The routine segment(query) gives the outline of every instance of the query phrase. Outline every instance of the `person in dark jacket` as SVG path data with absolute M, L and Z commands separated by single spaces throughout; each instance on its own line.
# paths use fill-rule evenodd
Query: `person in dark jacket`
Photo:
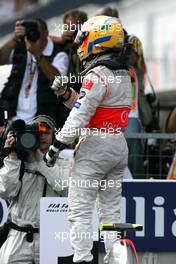
M 58 101 L 52 90 L 50 89 L 50 85 L 56 75 L 67 75 L 69 61 L 67 53 L 58 45 L 53 42 L 48 36 L 48 31 L 46 23 L 41 19 L 35 19 L 29 22 L 30 21 L 17 21 L 13 35 L 11 39 L 1 47 L 1 53 L 3 50 L 3 56 L 2 60 L 3 64 L 12 63 L 12 70 L 9 78 L 1 94 L 2 106 L 1 113 L 5 110 L 8 110 L 9 118 L 23 119 L 27 123 L 31 122 L 34 117 L 39 114 L 46 114 L 53 118 L 57 123 L 57 127 L 61 127 L 65 120 L 64 115 L 68 116 L 67 110 L 63 109 L 63 105 L 59 105 Z M 3 119 L 1 114 L 1 125 Z

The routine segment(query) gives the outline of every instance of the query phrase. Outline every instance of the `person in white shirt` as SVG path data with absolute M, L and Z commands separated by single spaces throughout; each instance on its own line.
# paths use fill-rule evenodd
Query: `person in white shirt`
M 66 158 L 61 158 L 57 159 L 57 165 L 52 168 L 48 168 L 42 159 L 44 154 L 48 149 L 54 138 L 55 126 L 55 122 L 49 116 L 43 115 L 39 115 L 33 119 L 33 123 L 39 125 L 40 131 L 40 144 L 39 148 L 31 150 L 26 150 L 21 159 L 19 156 L 19 150 L 14 149 L 8 156 L 4 158 L 4 163 L 0 170 L 0 197 L 11 202 L 9 220 L 10 230 L 7 239 L 2 246 L 0 250 L 0 263 L 6 264 L 19 263 L 17 264 L 32 263 L 39 264 L 39 231 L 40 219 L 39 215 L 40 197 L 63 197 L 67 196 L 67 188 L 66 183 L 69 179 L 70 161 Z M 5 148 L 14 146 L 15 138 L 12 133 L 9 133 L 5 142 Z M 23 167 L 23 173 L 20 172 Z

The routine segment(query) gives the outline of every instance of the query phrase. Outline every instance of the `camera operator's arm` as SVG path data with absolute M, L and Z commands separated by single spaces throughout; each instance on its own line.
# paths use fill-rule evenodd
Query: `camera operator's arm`
M 46 58 L 47 57 L 42 56 L 40 60 L 39 58 L 39 65 L 49 80 L 53 81 L 56 75 L 62 76 L 60 75 L 66 75 L 68 71 L 69 60 L 68 55 L 64 52 L 59 52 L 54 59 L 52 63 L 49 62 Z
M 55 76 L 58 75 L 63 75 L 67 74 L 69 61 L 68 56 L 65 52 L 59 52 L 54 59 L 52 63 L 42 54 L 43 49 L 42 44 L 40 38 L 38 41 L 34 42 L 32 42 L 25 40 L 26 42 L 26 46 L 27 50 L 33 54 L 35 56 L 39 66 L 42 70 L 46 77 L 51 81 L 53 81 Z
M 16 43 L 21 36 L 24 36 L 25 32 L 25 28 L 24 27 L 20 25 L 19 21 L 17 21 L 15 25 L 15 27 L 13 35 L 0 49 L 0 64 L 2 65 L 11 63 L 10 62 L 10 56 L 12 52 L 16 45 Z
M 15 197 L 17 195 L 21 185 L 21 183 L 19 179 L 20 176 L 21 160 L 18 159 L 17 156 L 16 152 L 11 152 L 8 157 L 4 158 L 4 165 L 0 170 L 0 197 L 4 198 L 5 199 L 11 199 Z M 8 148 L 13 146 L 14 140 L 15 140 L 13 136 L 9 136 L 6 141 L 5 144 L 4 148 Z
M 9 64 L 10 62 L 10 55 L 16 44 L 16 42 L 13 37 L 5 43 L 0 49 L 0 65 L 2 65 Z
M 50 36 L 54 43 L 58 44 L 59 45 L 64 45 L 68 43 L 69 42 L 73 42 L 73 31 L 65 30 L 64 30 L 62 35 L 60 36 Z
M 60 72 L 46 59 L 43 55 L 39 60 L 38 62 L 42 70 L 48 79 L 51 81 L 54 79 L 55 75 L 60 74 Z

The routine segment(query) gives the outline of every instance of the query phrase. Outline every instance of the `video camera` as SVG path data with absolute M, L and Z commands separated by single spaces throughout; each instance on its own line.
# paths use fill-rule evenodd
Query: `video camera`
M 26 35 L 28 41 L 35 42 L 40 38 L 40 30 L 39 32 L 37 21 L 33 20 L 24 20 L 20 21 L 21 26 L 25 27 L 26 32 L 25 36 Z
M 8 129 L 8 132 L 12 132 L 11 133 L 16 139 L 14 147 L 17 150 L 34 150 L 38 148 L 39 148 L 40 142 L 40 134 L 41 132 L 45 132 L 47 128 L 38 124 L 39 123 L 25 124 L 25 122 L 23 120 L 19 119 L 12 122 Z

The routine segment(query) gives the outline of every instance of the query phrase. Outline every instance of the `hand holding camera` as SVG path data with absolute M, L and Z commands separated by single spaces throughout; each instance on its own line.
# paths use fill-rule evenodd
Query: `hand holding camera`
M 10 131 L 7 136 L 7 139 L 6 139 L 4 147 L 7 148 L 8 147 L 12 147 L 14 145 L 15 141 L 14 133 L 11 131 Z
M 21 23 L 20 21 L 17 21 L 15 25 L 14 36 L 15 40 L 19 39 L 25 36 L 25 28 Z
M 62 44 L 67 44 L 69 42 L 73 42 L 73 32 L 68 30 L 64 30 L 61 37 Z
M 42 43 L 40 43 L 40 39 L 41 35 L 38 25 L 37 21 L 33 20 L 22 20 L 16 22 L 15 29 L 14 34 L 15 32 L 15 40 L 22 39 L 26 40 L 25 41 L 27 50 L 33 54 L 34 56 L 38 56 L 42 54 L 43 46 L 42 48 Z
M 15 139 L 14 134 L 12 131 L 10 131 L 7 136 L 7 138 L 5 142 L 4 149 L 6 149 L 8 153 L 8 151 L 8 149 L 11 156 L 15 156 L 16 158 L 17 154 L 15 150 L 14 152 Z
M 17 38 L 26 36 L 26 39 L 31 42 L 36 42 L 40 37 L 40 30 L 39 32 L 37 21 L 33 20 L 20 20 L 22 21 L 17 21 L 15 27 L 14 34 L 15 32 L 15 37 L 17 37 Z
M 18 119 L 11 123 L 8 129 L 8 131 L 7 138 L 5 143 L 5 147 L 14 147 L 15 150 L 35 150 L 39 148 L 40 142 L 40 129 L 37 124 L 25 124 L 24 120 Z

